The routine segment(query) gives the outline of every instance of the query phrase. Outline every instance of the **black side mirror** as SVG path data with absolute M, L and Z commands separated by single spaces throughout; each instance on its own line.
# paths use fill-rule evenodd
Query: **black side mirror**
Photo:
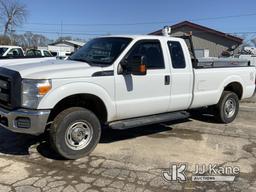
M 146 63 L 147 65 L 146 56 L 133 56 L 131 60 L 129 60 L 125 59 L 121 64 L 123 69 L 123 73 L 126 74 L 141 75 L 145 75 L 147 74 L 147 70 Z

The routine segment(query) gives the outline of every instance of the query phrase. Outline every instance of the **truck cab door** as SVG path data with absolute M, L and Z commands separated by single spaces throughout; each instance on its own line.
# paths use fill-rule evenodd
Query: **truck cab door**
M 116 106 L 118 119 L 124 119 L 155 114 L 167 112 L 170 99 L 170 87 L 169 83 L 168 78 L 170 74 L 170 69 L 165 64 L 166 59 L 163 54 L 161 43 L 159 40 L 141 40 L 136 42 L 127 54 L 123 59 L 130 60 L 134 56 L 140 55 L 141 56 L 146 56 L 147 60 L 147 75 L 119 74 L 115 75 L 116 101 Z
M 190 105 L 192 100 L 193 86 L 193 70 L 189 52 L 187 48 L 187 46 L 184 41 L 169 41 L 167 42 L 169 54 L 169 61 L 171 69 L 171 88 L 170 95 L 171 93 L 170 104 L 168 110 L 171 111 L 175 111 L 184 110 L 188 109 Z

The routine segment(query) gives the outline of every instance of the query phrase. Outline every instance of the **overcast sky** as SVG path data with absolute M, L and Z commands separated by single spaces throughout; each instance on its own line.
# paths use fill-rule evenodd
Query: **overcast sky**
M 28 0 L 21 0 L 26 4 L 29 11 L 29 16 L 26 24 L 22 28 L 18 28 L 17 32 L 29 31 L 41 33 L 51 38 L 57 38 L 61 33 L 64 35 L 70 35 L 83 38 L 87 38 L 103 34 L 143 34 L 151 32 L 163 27 L 164 25 L 173 24 L 185 20 L 189 20 L 221 31 L 230 33 L 241 32 L 255 32 L 248 35 L 256 36 L 256 0 L 250 0 L 246 1 L 238 0 L 229 1 L 219 0 L 162 0 L 128 0 L 124 1 L 120 0 L 55 0 L 34 1 Z M 255 14 L 250 16 L 244 16 L 248 14 Z M 234 17 L 225 17 L 227 16 L 236 16 Z

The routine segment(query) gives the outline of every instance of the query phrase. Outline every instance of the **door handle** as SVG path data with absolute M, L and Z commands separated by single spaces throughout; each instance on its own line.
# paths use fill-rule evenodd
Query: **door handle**
M 165 75 L 165 79 L 164 77 L 165 81 L 165 85 L 170 85 L 170 76 L 169 75 Z

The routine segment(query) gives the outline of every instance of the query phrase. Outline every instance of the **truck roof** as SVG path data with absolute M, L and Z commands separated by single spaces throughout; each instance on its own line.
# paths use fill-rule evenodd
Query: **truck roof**
M 163 39 L 178 40 L 182 39 L 181 38 L 175 37 L 166 36 L 154 35 L 110 35 L 108 36 L 102 36 L 105 37 L 121 37 L 125 38 L 140 39 L 160 39 L 158 40 Z
M 0 48 L 4 47 L 7 48 L 20 48 L 22 47 L 16 46 L 4 45 L 0 45 Z

